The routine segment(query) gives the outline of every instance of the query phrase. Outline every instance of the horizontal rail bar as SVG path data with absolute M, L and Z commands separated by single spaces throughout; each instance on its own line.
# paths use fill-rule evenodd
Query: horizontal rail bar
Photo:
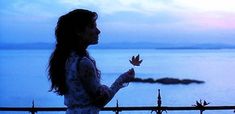
M 0 107 L 0 111 L 66 111 L 67 108 L 61 107 L 55 107 L 51 108 L 47 107 L 33 107 L 35 108 L 29 107 Z
M 203 110 L 201 109 L 206 110 L 234 110 L 235 108 L 235 106 L 208 106 L 200 108 L 198 107 L 163 107 L 165 106 L 160 107 L 156 107 L 152 106 L 148 107 L 144 106 L 145 107 L 118 107 L 118 110 L 128 111 L 129 109 L 129 111 L 136 110 Z M 116 111 L 117 109 L 117 107 L 106 107 L 102 109 L 103 111 L 108 110 Z
M 161 106 L 163 107 L 149 106 L 140 106 L 138 107 L 105 107 L 100 110 L 103 111 L 135 111 L 133 110 L 137 111 L 152 110 L 150 111 L 157 110 L 163 110 L 174 111 L 191 110 L 235 110 L 235 106 L 213 106 L 197 107 L 167 107 Z M 33 112 L 42 111 L 66 111 L 67 108 L 63 107 L 37 107 L 31 108 L 33 107 L 0 107 L 0 111 L 31 111 L 29 112 L 35 111 Z

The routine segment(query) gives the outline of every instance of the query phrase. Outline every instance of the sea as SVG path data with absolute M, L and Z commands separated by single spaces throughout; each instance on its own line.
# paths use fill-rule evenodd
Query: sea
M 200 84 L 190 84 L 186 85 L 182 84 L 166 85 L 155 83 L 156 84 L 144 83 L 131 83 L 126 87 L 122 88 L 106 106 L 116 106 L 116 102 L 118 101 L 119 106 L 157 106 L 158 89 L 160 89 L 161 94 L 162 106 L 191 106 L 196 104 L 196 101 L 204 100 L 210 103 L 208 106 L 223 106 L 221 105 L 231 106 L 235 105 L 235 49 L 152 49 L 89 49 L 89 53 L 96 61 L 97 66 L 101 73 L 101 83 L 110 86 L 119 75 L 131 68 L 135 68 L 136 77 L 141 78 L 152 78 L 156 79 L 168 77 L 170 78 L 187 79 L 192 79 L 204 81 L 206 83 Z M 63 101 L 63 97 L 48 91 L 50 87 L 50 83 L 48 80 L 48 76 L 47 69 L 49 57 L 53 50 L 51 49 L 2 49 L 0 52 L 0 107 L 31 107 L 33 102 L 35 107 L 64 107 Z M 140 66 L 132 66 L 129 61 L 133 55 L 135 56 L 139 54 L 143 61 Z M 203 114 L 233 114 L 233 110 L 211 111 L 206 110 Z M 168 111 L 167 114 L 199 114 L 199 111 Z M 119 114 L 151 114 L 151 111 L 123 111 Z M 6 112 L 0 111 L 0 114 L 29 114 L 29 112 Z M 37 112 L 37 114 L 65 114 L 65 112 Z M 114 112 L 101 111 L 100 114 L 114 114 Z

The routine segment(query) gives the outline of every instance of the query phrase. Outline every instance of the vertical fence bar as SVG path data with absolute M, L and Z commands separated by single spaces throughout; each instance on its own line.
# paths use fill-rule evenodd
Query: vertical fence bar
M 200 110 L 200 114 L 203 114 L 203 110 Z
M 160 89 L 158 89 L 158 98 L 157 102 L 159 110 L 158 108 L 157 113 L 158 114 L 162 114 L 162 110 L 160 109 L 161 107 L 161 102 L 162 104 L 161 98 Z
M 115 114 L 119 114 L 119 108 L 118 99 L 116 102 L 116 109 Z
M 31 114 L 36 114 L 34 103 L 34 99 L 32 102 L 32 107 L 30 111 Z

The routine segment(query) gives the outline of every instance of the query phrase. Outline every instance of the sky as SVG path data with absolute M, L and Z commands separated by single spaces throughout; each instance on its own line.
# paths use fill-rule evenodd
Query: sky
M 0 43 L 24 43 L 45 42 L 51 43 L 55 42 L 54 34 L 54 30 L 58 18 L 62 15 L 74 9 L 81 8 L 97 12 L 99 16 L 97 23 L 101 33 L 99 42 L 104 43 L 126 42 L 137 43 L 141 42 L 150 43 L 198 43 L 212 43 L 235 44 L 235 0 L 0 0 Z

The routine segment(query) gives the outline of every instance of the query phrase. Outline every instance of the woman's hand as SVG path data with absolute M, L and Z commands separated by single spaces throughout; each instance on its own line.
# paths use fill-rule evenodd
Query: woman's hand
M 121 88 L 126 87 L 129 83 L 130 82 L 134 80 L 135 76 L 135 72 L 133 68 L 128 71 L 120 75 L 115 81 L 112 85 L 111 88 L 116 89 L 114 90 L 119 90 Z
M 128 76 L 131 81 L 135 78 L 135 72 L 133 68 L 132 68 L 127 72 L 128 74 Z
M 129 82 L 133 80 L 134 80 L 135 76 L 135 72 L 133 68 L 130 69 L 130 70 L 124 73 L 119 77 L 122 78 L 122 82 L 124 83 Z

